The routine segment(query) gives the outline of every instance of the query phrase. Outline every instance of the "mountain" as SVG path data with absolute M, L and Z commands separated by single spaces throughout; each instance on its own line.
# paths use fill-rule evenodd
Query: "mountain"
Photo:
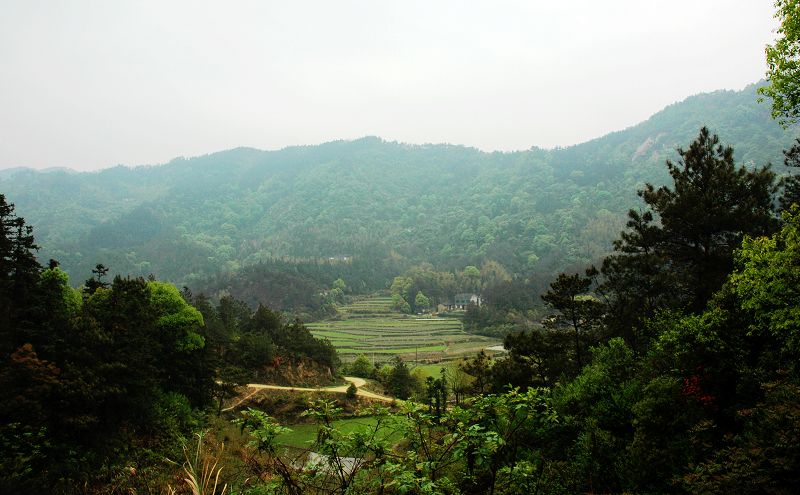
M 352 269 L 368 289 L 386 283 L 397 270 L 414 263 L 430 262 L 441 268 L 461 267 L 493 258 L 514 273 L 547 279 L 562 269 L 578 269 L 606 254 L 623 226 L 627 210 L 642 205 L 635 192 L 644 182 L 663 183 L 668 179 L 664 159 L 677 159 L 676 147 L 687 147 L 704 124 L 735 148 L 736 159 L 750 166 L 782 162 L 782 150 L 789 147 L 797 130 L 784 130 L 770 118 L 768 105 L 757 103 L 756 84 L 739 91 L 721 91 L 693 96 L 668 107 L 637 125 L 576 146 L 547 150 L 538 149 L 509 153 L 490 153 L 455 145 L 408 145 L 372 137 L 271 151 L 241 148 L 188 159 L 177 159 L 163 165 L 131 168 L 121 166 L 90 173 L 17 169 L 0 174 L 0 190 L 35 230 L 42 260 L 57 258 L 76 281 L 87 277 L 95 263 L 103 263 L 118 274 L 149 275 L 191 286 L 202 285 L 209 277 L 238 272 L 242 267 L 277 258 L 298 261 L 363 263 L 376 268 L 371 277 L 362 265 Z

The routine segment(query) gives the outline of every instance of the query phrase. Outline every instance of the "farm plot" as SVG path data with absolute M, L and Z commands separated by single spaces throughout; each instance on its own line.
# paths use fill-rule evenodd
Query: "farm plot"
M 336 348 L 343 360 L 348 361 L 363 353 L 379 361 L 386 361 L 397 354 L 407 360 L 434 361 L 457 358 L 500 343 L 497 339 L 464 333 L 460 320 L 453 318 L 440 318 L 428 316 L 416 316 L 404 315 L 390 309 L 390 298 L 367 298 L 339 309 L 343 319 L 316 322 L 306 325 L 317 338 L 327 338 Z

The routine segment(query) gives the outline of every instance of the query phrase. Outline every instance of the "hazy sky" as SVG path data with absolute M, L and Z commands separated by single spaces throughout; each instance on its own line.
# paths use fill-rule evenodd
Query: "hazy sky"
M 85 170 L 112 166 L 163 163 L 177 156 L 192 156 L 242 146 L 270 149 L 373 135 L 402 142 L 463 144 L 487 150 L 513 150 L 574 144 L 638 123 L 669 104 L 696 93 L 720 89 L 739 89 L 764 77 L 764 46 L 774 38 L 773 0 L 550 0 L 463 2 L 449 1 L 225 1 L 73 1 L 0 0 L 0 168 L 65 166 Z

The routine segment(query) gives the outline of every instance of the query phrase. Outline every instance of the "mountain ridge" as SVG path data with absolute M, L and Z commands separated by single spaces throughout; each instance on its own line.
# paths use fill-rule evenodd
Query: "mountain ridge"
M 188 161 L 230 153 L 244 152 L 265 153 L 274 153 L 288 150 L 319 147 L 341 143 L 355 143 L 369 141 L 376 141 L 382 143 L 421 148 L 432 147 L 451 147 L 468 149 L 487 154 L 512 154 L 530 152 L 552 152 L 590 145 L 593 143 L 644 125 L 663 114 L 668 113 L 675 107 L 679 107 L 694 100 L 721 95 L 730 95 L 745 92 L 753 92 L 766 82 L 762 80 L 747 85 L 741 90 L 722 89 L 709 92 L 703 92 L 688 96 L 682 100 L 671 103 L 644 120 L 625 128 L 608 132 L 597 137 L 573 144 L 565 146 L 544 147 L 532 144 L 529 148 L 516 150 L 484 150 L 472 145 L 444 142 L 436 143 L 430 142 L 416 143 L 386 139 L 376 135 L 366 135 L 351 139 L 336 139 L 313 144 L 290 145 L 273 149 L 264 149 L 251 146 L 238 146 L 228 149 L 220 150 L 189 157 L 179 156 L 162 163 L 129 165 L 125 164 L 112 165 L 94 170 L 81 171 L 71 167 L 61 166 L 42 168 L 23 166 L 16 166 L 0 168 L 0 177 L 7 177 L 9 173 L 26 172 L 51 173 L 55 172 L 98 173 L 111 169 L 118 168 L 134 169 L 160 167 L 172 164 L 173 162 Z
M 149 275 L 189 285 L 219 273 L 235 273 L 244 266 L 275 258 L 323 259 L 344 253 L 401 266 L 426 261 L 448 269 L 493 259 L 520 276 L 550 278 L 556 271 L 587 265 L 605 254 L 624 223 L 627 210 L 640 204 L 635 191 L 646 182 L 661 184 L 668 179 L 664 159 L 677 159 L 676 147 L 687 147 L 704 124 L 735 148 L 736 160 L 752 167 L 769 161 L 778 164 L 794 137 L 795 129 L 784 130 L 771 119 L 766 105 L 758 105 L 754 83 L 741 91 L 725 90 L 697 95 L 671 105 L 637 125 L 571 147 L 547 150 L 537 148 L 511 152 L 486 152 L 462 145 L 401 143 L 372 136 L 268 151 L 241 147 L 191 158 L 176 158 L 161 166 L 115 167 L 92 172 L 20 171 L 11 176 L 0 174 L 0 187 L 36 231 L 42 256 L 57 258 L 73 277 L 86 277 L 95 263 L 102 262 L 118 274 Z M 182 256 L 166 255 L 177 248 Z

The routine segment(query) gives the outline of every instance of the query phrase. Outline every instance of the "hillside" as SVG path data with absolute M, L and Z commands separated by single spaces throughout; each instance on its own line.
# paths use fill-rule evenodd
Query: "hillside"
M 365 290 L 383 287 L 400 268 L 426 260 L 445 269 L 495 259 L 514 273 L 548 279 L 559 270 L 586 265 L 604 255 L 623 224 L 626 211 L 640 204 L 634 191 L 646 181 L 661 183 L 666 179 L 665 158 L 676 158 L 675 147 L 687 146 L 704 124 L 736 149 L 737 160 L 749 164 L 780 163 L 796 132 L 783 130 L 770 119 L 768 105 L 756 103 L 755 84 L 740 91 L 722 91 L 694 96 L 668 107 L 639 125 L 575 146 L 551 150 L 532 149 L 513 153 L 490 153 L 455 145 L 407 145 L 373 137 L 272 151 L 241 148 L 189 159 L 176 159 L 164 165 L 129 168 L 120 166 L 89 174 L 58 170 L 39 172 L 18 169 L 0 174 L 0 189 L 35 229 L 42 261 L 55 257 L 76 281 L 86 278 L 95 264 L 101 261 L 115 272 L 154 276 L 194 287 L 207 286 L 209 277 L 228 278 L 243 267 L 274 258 L 311 261 L 348 259 L 357 266 L 347 284 L 360 283 Z

